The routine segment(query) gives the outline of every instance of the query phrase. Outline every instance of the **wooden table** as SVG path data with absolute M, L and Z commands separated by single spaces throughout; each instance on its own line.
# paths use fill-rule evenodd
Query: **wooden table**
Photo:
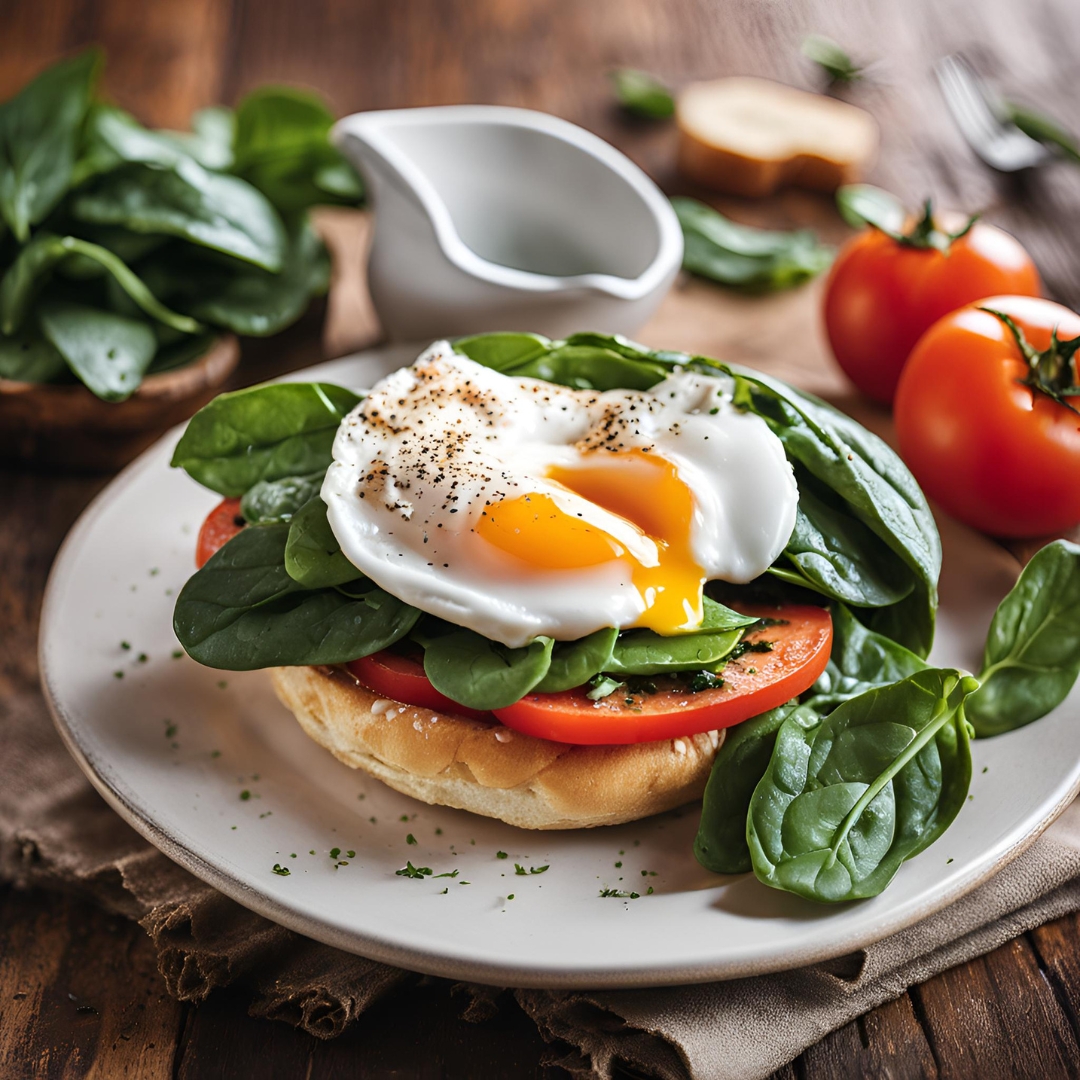
M 762 72 L 810 87 L 816 74 L 797 52 L 804 33 L 831 33 L 870 66 L 869 79 L 845 93 L 879 116 L 885 142 L 874 179 L 912 201 L 931 193 L 945 203 L 980 210 L 1016 231 L 1037 258 L 1051 295 L 1080 307 L 1080 171 L 1061 166 L 1020 182 L 1001 183 L 976 164 L 947 120 L 929 70 L 935 56 L 960 48 L 1011 95 L 1067 119 L 1080 115 L 1080 84 L 1072 73 L 1072 56 L 1080 40 L 1080 6 L 1073 0 L 843 0 L 261 0 L 8 0 L 0 9 L 0 99 L 58 55 L 95 40 L 108 49 L 107 91 L 146 122 L 182 128 L 195 107 L 235 98 L 262 81 L 295 81 L 324 90 L 338 111 L 468 101 L 521 105 L 548 110 L 589 127 L 628 152 L 670 192 L 689 190 L 672 169 L 673 133 L 669 125 L 631 122 L 612 109 L 604 72 L 614 66 L 641 66 L 675 82 L 721 74 Z M 444 984 L 434 983 L 408 1000 L 382 1002 L 342 1039 L 324 1044 L 280 1024 L 249 1019 L 239 998 L 224 992 L 195 1008 L 165 996 L 148 940 L 138 927 L 63 896 L 0 891 L 0 1072 L 3 1076 L 208 1077 L 214 1076 L 517 1077 L 569 1075 L 540 1061 L 546 1049 L 531 1023 L 513 1009 L 482 1026 L 464 1023 Z M 1080 921 L 1072 915 L 1030 933 L 980 959 L 939 976 L 826 1038 L 781 1073 L 782 1077 L 1052 1077 L 1080 1074 Z M 34 644 L 44 578 L 64 533 L 104 480 L 0 471 L 0 707 L 38 691 Z M 670 347 L 690 347 L 782 370 L 794 350 L 819 365 L 822 380 L 840 388 L 816 324 L 817 287 L 747 302 L 702 284 L 678 289 L 643 338 Z M 241 379 L 248 382 L 323 359 L 319 310 L 277 340 L 246 345 Z M 725 209 L 747 222 L 816 225 L 828 236 L 844 235 L 826 199 L 790 192 L 766 204 L 724 202 Z M 332 300 L 325 354 L 338 355 L 362 336 L 354 304 L 340 294 Z

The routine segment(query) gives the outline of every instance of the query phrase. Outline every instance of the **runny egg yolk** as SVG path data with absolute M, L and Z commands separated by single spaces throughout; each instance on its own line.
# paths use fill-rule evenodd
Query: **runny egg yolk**
M 634 556 L 623 543 L 597 526 L 562 510 L 548 493 L 533 493 L 497 502 L 486 508 L 476 528 L 477 534 L 499 549 L 538 569 L 580 569 L 614 561 L 626 564 L 646 609 L 633 625 L 668 635 L 696 628 L 703 619 L 702 592 L 706 578 L 691 551 L 691 528 L 694 511 L 693 495 L 673 464 L 650 452 L 634 450 L 616 453 L 599 451 L 586 454 L 578 464 L 549 468 L 547 478 L 621 518 L 654 542 L 658 557 L 651 566 Z

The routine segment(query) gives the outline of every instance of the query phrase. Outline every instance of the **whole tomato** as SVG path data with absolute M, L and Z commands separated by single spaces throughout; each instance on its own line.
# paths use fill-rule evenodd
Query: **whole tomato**
M 908 359 L 897 390 L 894 413 L 901 454 L 925 492 L 956 518 L 989 534 L 1005 537 L 1039 536 L 1063 531 L 1080 520 L 1080 412 L 1080 396 L 1069 395 L 1077 386 L 1075 349 L 1080 340 L 1080 315 L 1045 299 L 1000 295 L 947 314 L 921 338 Z M 1015 329 L 989 310 L 1009 317 Z
M 945 223 L 960 230 L 952 234 L 942 231 L 928 203 L 922 218 L 905 234 L 870 227 L 844 245 L 834 263 L 826 286 L 824 320 L 832 350 L 842 369 L 863 393 L 885 404 L 892 402 L 904 363 L 920 336 L 943 315 L 986 296 L 1006 294 L 1039 296 L 1040 280 L 1031 258 L 1012 236 L 993 226 L 976 221 L 964 232 L 962 222 L 951 219 Z

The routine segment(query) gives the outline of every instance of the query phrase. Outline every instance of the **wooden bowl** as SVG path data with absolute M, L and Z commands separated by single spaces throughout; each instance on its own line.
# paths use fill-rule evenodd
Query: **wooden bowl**
M 146 377 L 136 392 L 124 402 L 110 403 L 99 399 L 81 384 L 64 385 L 42 384 L 0 379 L 0 460 L 21 462 L 73 472 L 113 471 L 128 463 L 168 428 L 187 419 L 219 392 L 238 364 L 240 347 L 236 336 L 227 334 L 217 339 L 202 356 L 186 366 Z

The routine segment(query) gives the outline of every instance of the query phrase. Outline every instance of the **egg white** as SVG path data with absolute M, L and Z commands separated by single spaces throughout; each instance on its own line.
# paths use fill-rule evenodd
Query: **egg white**
M 628 521 L 546 478 L 551 466 L 570 466 L 599 449 L 644 450 L 672 463 L 694 496 L 689 545 L 706 578 L 744 583 L 762 574 L 782 551 L 794 527 L 798 498 L 796 482 L 780 441 L 758 416 L 734 408 L 731 379 L 678 371 L 649 391 L 581 391 L 533 379 L 509 377 L 453 353 L 447 342 L 437 342 L 412 365 L 382 379 L 340 425 L 322 492 L 332 530 L 347 558 L 384 590 L 416 607 L 515 648 L 541 635 L 572 641 L 603 627 L 634 625 L 647 606 L 622 561 L 574 569 L 531 567 L 479 537 L 474 530 L 486 505 L 532 493 L 548 494 L 563 512 L 589 522 L 616 539 L 645 565 L 656 565 L 656 544 Z

